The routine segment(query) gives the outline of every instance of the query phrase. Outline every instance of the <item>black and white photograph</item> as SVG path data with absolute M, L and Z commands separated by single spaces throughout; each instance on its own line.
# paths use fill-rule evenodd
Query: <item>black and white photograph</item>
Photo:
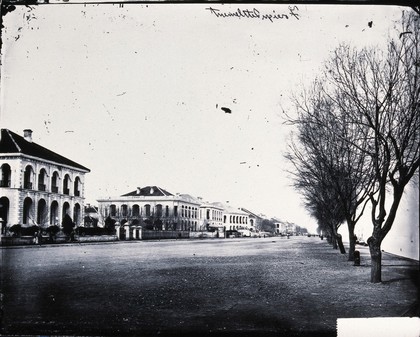
M 253 3 L 56 0 L 9 0 L 1 2 L 0 125 L 0 221 L 1 227 L 0 336 L 228 336 L 420 337 L 419 283 L 420 47 L 420 6 L 414 2 L 378 3 L 257 2 Z

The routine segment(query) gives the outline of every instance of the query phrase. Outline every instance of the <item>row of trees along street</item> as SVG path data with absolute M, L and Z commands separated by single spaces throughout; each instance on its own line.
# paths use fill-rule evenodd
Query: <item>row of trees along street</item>
M 340 245 L 344 254 L 341 238 L 336 232 L 342 223 L 347 223 L 349 235 L 349 261 L 354 260 L 355 244 L 354 228 L 370 202 L 372 233 L 368 240 L 371 259 L 371 283 L 381 282 L 381 268 L 382 264 L 381 243 L 392 228 L 405 187 L 418 173 L 419 164 L 420 72 L 420 6 L 404 11 L 394 33 L 395 37 L 390 37 L 385 51 L 373 47 L 357 49 L 345 44 L 338 46 L 324 65 L 322 72 L 311 84 L 293 97 L 293 102 L 296 107 L 296 115 L 285 113 L 287 124 L 295 126 L 296 132 L 292 133 L 286 157 L 293 165 L 292 177 L 294 185 L 304 197 L 306 208 L 317 221 L 319 229 L 330 236 L 335 246 Z

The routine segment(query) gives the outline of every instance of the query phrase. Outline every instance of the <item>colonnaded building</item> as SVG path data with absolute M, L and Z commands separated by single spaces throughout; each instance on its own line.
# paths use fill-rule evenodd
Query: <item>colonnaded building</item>
M 214 203 L 203 202 L 201 198 L 196 198 L 188 194 L 173 194 L 157 186 L 147 186 L 145 187 L 139 187 L 135 190 L 117 197 L 111 197 L 98 199 L 99 211 L 100 215 L 103 219 L 110 218 L 122 224 L 126 224 L 135 226 L 140 225 L 147 229 L 170 230 L 193 231 L 213 230 L 221 232 L 242 229 L 254 230 L 254 227 L 250 224 L 248 213 L 225 204 L 216 202 Z
M 83 224 L 84 196 L 84 188 L 85 174 L 91 170 L 42 146 L 32 141 L 32 131 L 28 129 L 24 130 L 25 135 L 21 136 L 7 129 L 1 129 L 0 138 L 0 166 L 1 170 L 0 191 L 0 215 L 2 223 L 2 234 L 5 228 L 17 224 L 28 227 L 34 225 L 45 227 L 52 225 L 61 225 L 61 221 L 67 213 L 76 225 Z

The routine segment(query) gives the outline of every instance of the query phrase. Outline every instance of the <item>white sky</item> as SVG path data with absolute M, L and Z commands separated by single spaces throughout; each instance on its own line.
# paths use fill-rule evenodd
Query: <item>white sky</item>
M 34 141 L 55 151 L 91 169 L 86 178 L 86 201 L 94 204 L 99 197 L 122 195 L 140 186 L 157 185 L 173 193 L 188 193 L 212 202 L 229 200 L 231 204 L 312 228 L 316 227 L 303 208 L 298 194 L 293 189 L 285 171 L 288 164 L 283 157 L 290 129 L 282 124 L 282 108 L 291 111 L 290 96 L 299 86 L 312 80 L 331 51 L 343 41 L 355 45 L 383 45 L 402 8 L 390 6 L 299 6 L 299 19 L 270 21 L 258 19 L 220 18 L 205 9 L 210 6 L 225 12 L 257 8 L 260 13 L 288 13 L 288 5 L 155 4 L 151 5 L 40 5 L 31 9 L 21 6 L 4 18 L 0 126 L 21 134 L 24 128 L 32 128 Z M 225 114 L 220 107 L 229 107 L 233 114 Z

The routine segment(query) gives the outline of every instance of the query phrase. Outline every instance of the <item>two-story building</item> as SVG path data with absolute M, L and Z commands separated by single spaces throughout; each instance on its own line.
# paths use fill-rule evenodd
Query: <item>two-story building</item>
M 262 221 L 265 219 L 260 215 L 258 215 L 244 208 L 240 208 L 240 210 L 248 214 L 249 222 L 249 230 L 253 232 L 261 228 Z
M 232 207 L 228 202 L 224 203 L 216 202 L 213 204 L 223 209 L 223 223 L 224 231 L 231 230 L 237 230 L 241 229 L 246 230 L 250 230 L 249 215 L 245 212 L 239 208 Z
M 200 227 L 201 230 L 213 231 L 218 230 L 216 231 L 223 232 L 224 227 L 223 222 L 224 208 L 219 204 L 215 203 L 203 202 L 200 206 L 200 213 L 199 217 L 201 226 Z
M 85 174 L 91 170 L 36 143 L 32 141 L 32 130 L 26 129 L 23 137 L 7 129 L 1 129 L 0 136 L 0 168 L 1 172 L 0 189 L 0 215 L 3 224 L 2 229 L 3 234 L 4 228 L 17 224 L 28 227 L 34 225 L 45 227 L 52 225 L 60 225 L 63 217 L 68 214 L 76 225 L 83 224 L 84 194 L 84 188 Z
M 108 217 L 119 222 L 120 224 L 139 225 L 145 226 L 146 229 L 179 230 L 184 230 L 197 231 L 199 228 L 199 209 L 201 202 L 197 199 L 187 194 L 173 194 L 157 186 L 146 186 L 135 190 L 117 197 L 102 198 L 98 200 L 99 210 L 99 214 L 104 220 Z

